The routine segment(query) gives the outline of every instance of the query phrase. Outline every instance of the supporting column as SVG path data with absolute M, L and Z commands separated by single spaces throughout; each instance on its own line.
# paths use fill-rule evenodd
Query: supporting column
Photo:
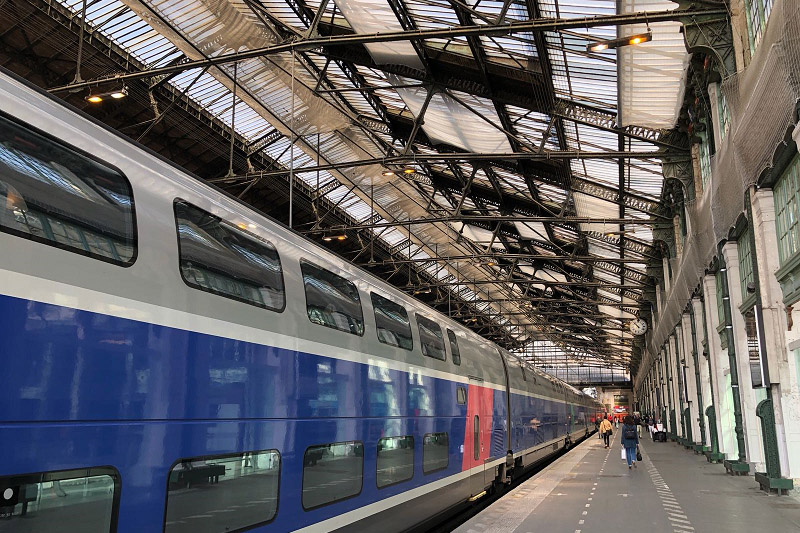
M 762 410 L 769 407 L 774 408 L 775 438 L 779 477 L 790 478 L 800 478 L 800 395 L 793 391 L 792 378 L 793 362 L 787 349 L 788 325 L 786 308 L 783 304 L 783 292 L 774 273 L 780 268 L 776 230 L 774 197 L 771 189 L 761 189 L 753 193 L 751 207 L 754 248 L 757 259 L 756 270 L 765 336 L 765 345 L 770 381 L 770 395 L 772 403 L 762 405 Z M 764 433 L 763 422 L 769 415 L 762 417 L 762 433 Z M 765 452 L 768 447 L 765 441 Z
M 684 313 L 682 319 L 684 338 L 684 352 L 686 356 L 686 381 L 688 393 L 687 400 L 689 411 L 687 423 L 691 429 L 692 440 L 689 444 L 695 452 L 702 453 L 706 442 L 705 429 L 705 424 L 703 420 L 703 401 L 700 389 L 700 376 L 698 366 L 698 356 L 696 346 L 696 334 L 695 327 L 692 317 L 693 313 L 691 303 L 688 307 L 691 313 Z
M 714 388 L 713 368 L 711 364 L 707 327 L 703 302 L 700 298 L 694 297 L 690 308 L 691 312 L 692 324 L 696 333 L 695 348 L 697 355 L 696 364 L 699 371 L 698 400 L 705 406 L 700 411 L 701 426 L 705 431 L 705 446 L 704 453 L 709 462 L 720 462 L 724 457 L 720 450 L 719 437 L 719 420 L 713 392 Z
M 667 379 L 667 393 L 669 401 L 669 412 L 668 412 L 671 440 L 676 441 L 680 436 L 677 422 L 678 412 L 678 404 L 676 390 L 677 378 L 675 374 L 675 361 L 677 356 L 674 352 L 674 332 L 667 337 L 665 367 Z
M 682 326 L 678 326 L 675 330 L 674 340 L 675 346 L 677 386 L 678 413 L 681 435 L 678 442 L 686 447 L 687 441 L 691 439 L 690 428 L 690 422 L 687 418 L 687 414 L 686 410 L 687 406 L 685 375 L 686 354 L 684 347 Z
M 739 449 L 739 461 L 749 463 L 757 470 L 763 468 L 763 456 L 761 445 L 760 425 L 755 412 L 757 401 L 748 377 L 750 371 L 747 359 L 748 348 L 746 331 L 744 319 L 739 309 L 743 299 L 741 292 L 738 256 L 738 245 L 734 242 L 727 242 L 721 250 L 727 270 L 725 279 L 728 298 L 725 314 L 730 313 L 730 317 L 726 316 L 726 327 L 729 331 L 728 344 L 729 356 L 731 360 L 731 385 L 734 389 L 734 406 L 738 395 L 739 407 L 739 414 L 735 410 L 737 438 L 738 442 L 741 427 L 741 437 L 744 449 Z M 736 468 L 743 467 L 735 464 L 733 472 L 742 472 Z
M 707 275 L 703 278 L 705 325 L 710 367 L 713 378 L 712 387 L 720 451 L 727 459 L 735 459 L 738 454 L 736 440 L 733 400 L 733 392 L 731 386 L 729 357 L 726 349 L 722 348 L 721 339 L 718 333 L 719 329 L 724 327 L 724 317 L 718 315 L 716 279 L 714 275 Z

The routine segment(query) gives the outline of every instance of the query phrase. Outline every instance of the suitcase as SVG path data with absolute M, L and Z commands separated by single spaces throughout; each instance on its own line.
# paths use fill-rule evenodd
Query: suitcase
M 653 436 L 653 440 L 657 442 L 666 442 L 667 438 L 666 432 L 661 431 L 663 432 L 654 432 Z

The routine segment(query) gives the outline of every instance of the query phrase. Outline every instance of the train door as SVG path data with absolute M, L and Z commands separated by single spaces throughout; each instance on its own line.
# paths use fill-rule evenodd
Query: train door
M 490 454 L 492 417 L 493 389 L 485 387 L 485 382 L 481 378 L 469 377 L 469 389 L 467 405 L 467 422 L 464 452 L 464 468 L 471 470 L 470 481 L 470 490 L 473 496 L 482 493 L 486 485 L 484 465 Z

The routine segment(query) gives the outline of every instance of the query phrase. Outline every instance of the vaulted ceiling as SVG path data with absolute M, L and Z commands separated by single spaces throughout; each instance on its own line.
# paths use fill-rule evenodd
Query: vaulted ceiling
M 688 60 L 674 3 L 662 0 L 626 0 L 617 11 L 617 0 L 184 0 L 9 0 L 0 6 L 1 63 L 241 199 L 504 345 L 546 365 L 564 364 L 629 370 L 638 357 L 638 341 L 626 328 L 634 317 L 649 318 L 654 282 L 647 269 L 660 268 L 663 249 L 653 236 L 674 224 L 660 200 L 664 182 L 662 162 L 688 160 L 688 147 L 672 130 L 682 93 L 682 77 Z M 650 31 L 654 41 L 635 47 L 587 53 L 587 43 Z M 129 88 L 129 101 L 91 108 L 83 99 L 87 93 L 122 84 Z M 76 78 L 77 41 L 84 34 L 79 74 Z M 84 2 L 87 23 L 80 29 Z

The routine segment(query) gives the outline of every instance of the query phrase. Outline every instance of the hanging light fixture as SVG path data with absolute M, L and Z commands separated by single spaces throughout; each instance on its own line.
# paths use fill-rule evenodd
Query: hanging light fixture
M 117 100 L 125 98 L 128 94 L 128 89 L 126 86 L 122 86 L 121 88 L 110 91 L 99 93 L 90 94 L 85 97 L 85 101 L 96 104 L 103 102 L 105 99 L 109 98 Z
M 614 49 L 626 46 L 630 46 L 642 44 L 646 42 L 652 41 L 652 31 L 648 28 L 647 33 L 638 34 L 627 37 L 609 40 L 590 42 L 587 46 L 587 52 L 600 52 L 610 49 Z

